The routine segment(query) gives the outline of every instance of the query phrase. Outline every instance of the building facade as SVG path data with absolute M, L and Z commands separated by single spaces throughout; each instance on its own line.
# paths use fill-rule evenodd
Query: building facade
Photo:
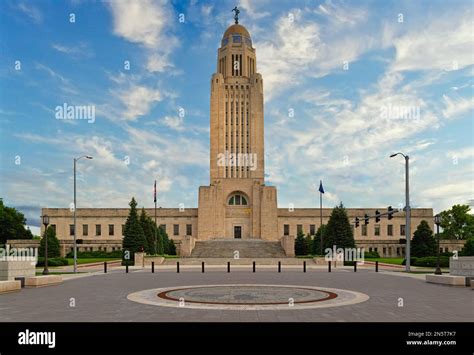
M 157 223 L 165 229 L 168 235 L 178 243 L 187 238 L 202 241 L 217 239 L 258 239 L 270 241 L 278 241 L 296 235 L 299 230 L 306 234 L 315 234 L 321 223 L 319 208 L 278 208 L 276 186 L 266 186 L 264 178 L 264 109 L 263 78 L 257 71 L 257 56 L 249 32 L 242 26 L 236 23 L 225 30 L 217 56 L 217 72 L 211 77 L 210 122 L 210 185 L 199 187 L 198 208 L 158 208 L 157 213 Z M 128 208 L 94 208 L 77 210 L 77 237 L 80 241 L 79 251 L 102 250 L 120 250 L 123 236 L 123 227 L 128 214 Z M 404 254 L 406 232 L 404 213 L 395 213 L 392 220 L 383 217 L 379 223 L 366 225 L 362 222 L 360 228 L 354 228 L 354 234 L 357 245 L 366 249 L 378 251 L 381 256 L 399 256 Z M 73 212 L 66 208 L 44 208 L 41 213 L 49 215 L 52 226 L 61 242 L 63 254 L 71 251 L 74 232 Z M 411 236 L 421 220 L 426 220 L 433 230 L 433 209 L 412 209 Z M 348 214 L 351 221 L 357 217 L 362 218 L 365 214 L 374 215 L 377 208 L 348 208 Z M 322 212 L 322 223 L 327 223 L 332 209 L 325 208 Z M 147 214 L 154 217 L 154 209 L 147 209 Z

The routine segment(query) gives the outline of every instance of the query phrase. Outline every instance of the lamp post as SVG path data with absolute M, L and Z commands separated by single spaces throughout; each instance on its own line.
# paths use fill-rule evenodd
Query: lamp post
M 42 274 L 44 275 L 48 275 L 49 274 L 48 265 L 48 241 L 47 230 L 49 223 L 49 216 L 47 215 L 43 215 L 42 218 L 43 225 L 45 226 L 44 238 L 45 242 L 44 255 L 44 269 Z
M 411 255 L 410 251 L 411 239 L 411 215 L 409 197 L 409 156 L 399 152 L 391 155 L 390 154 L 390 158 L 400 155 L 404 157 L 405 161 L 405 197 L 406 201 L 405 206 L 406 222 L 405 226 L 406 246 L 406 251 L 405 255 L 406 259 L 406 272 L 410 272 L 410 259 Z
M 77 244 L 76 242 L 77 238 L 76 217 L 76 209 L 77 211 L 76 204 L 76 165 L 77 161 L 83 158 L 90 159 L 92 159 L 92 157 L 87 155 L 76 158 L 74 158 L 74 239 L 73 246 L 74 252 L 73 250 L 74 256 L 74 265 L 73 270 L 75 274 L 77 271 Z
M 440 266 L 440 244 L 439 227 L 441 223 L 441 217 L 438 213 L 434 218 L 434 221 L 437 227 L 437 267 L 436 265 L 435 275 L 442 275 L 442 272 Z

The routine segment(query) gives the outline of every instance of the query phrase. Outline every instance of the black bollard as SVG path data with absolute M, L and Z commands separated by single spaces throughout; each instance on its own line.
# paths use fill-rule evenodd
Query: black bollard
M 253 262 L 253 270 L 254 274 L 256 270 L 256 264 L 254 260 Z
M 304 261 L 303 264 L 303 272 L 306 272 L 306 261 Z
M 378 272 L 378 261 L 376 261 L 375 267 L 375 271 Z
M 227 272 L 230 273 L 230 262 L 227 262 Z
M 205 271 L 205 262 L 202 262 L 202 273 L 206 272 Z
M 105 260 L 104 265 L 104 273 L 107 273 L 107 263 Z
M 129 267 L 127 263 L 126 265 L 126 273 L 130 272 L 129 271 Z
M 281 270 L 281 263 L 279 260 L 278 265 L 278 271 L 280 274 Z
M 151 265 L 151 272 L 154 273 L 154 260 Z
M 328 261 L 328 272 L 331 272 L 331 261 Z
M 180 271 L 180 269 L 179 262 L 177 262 L 176 266 L 177 264 L 177 273 L 181 272 Z
M 357 261 L 354 261 L 354 272 L 357 272 Z

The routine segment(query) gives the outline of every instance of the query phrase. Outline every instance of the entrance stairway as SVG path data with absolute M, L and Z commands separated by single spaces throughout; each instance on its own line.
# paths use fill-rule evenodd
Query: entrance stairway
M 193 258 L 234 258 L 234 253 L 238 251 L 239 258 L 285 258 L 286 254 L 281 246 L 280 242 L 266 241 L 255 239 L 240 240 L 230 239 L 220 240 L 197 241 L 190 257 Z

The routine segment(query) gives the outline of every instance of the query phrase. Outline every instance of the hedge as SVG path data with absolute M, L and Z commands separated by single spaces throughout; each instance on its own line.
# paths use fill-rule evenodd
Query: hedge
M 68 265 L 68 261 L 66 258 L 58 257 L 56 258 L 48 258 L 48 266 L 66 266 Z M 44 257 L 38 257 L 38 261 L 36 265 L 37 267 L 41 267 L 44 266 Z
M 435 256 L 432 256 L 428 257 L 423 257 L 419 258 L 413 257 L 411 259 L 411 265 L 413 266 L 432 267 L 436 267 L 437 265 L 437 257 Z M 440 263 L 440 267 L 449 267 L 449 257 L 447 256 L 441 256 L 439 257 Z M 407 259 L 403 260 L 402 265 L 406 265 L 406 260 Z
M 80 258 L 118 258 L 118 259 L 122 258 L 123 251 L 119 250 L 115 250 L 117 251 L 108 252 L 104 251 L 95 251 L 81 252 L 77 252 L 77 257 Z M 73 258 L 73 252 L 69 252 L 66 256 L 68 258 Z

